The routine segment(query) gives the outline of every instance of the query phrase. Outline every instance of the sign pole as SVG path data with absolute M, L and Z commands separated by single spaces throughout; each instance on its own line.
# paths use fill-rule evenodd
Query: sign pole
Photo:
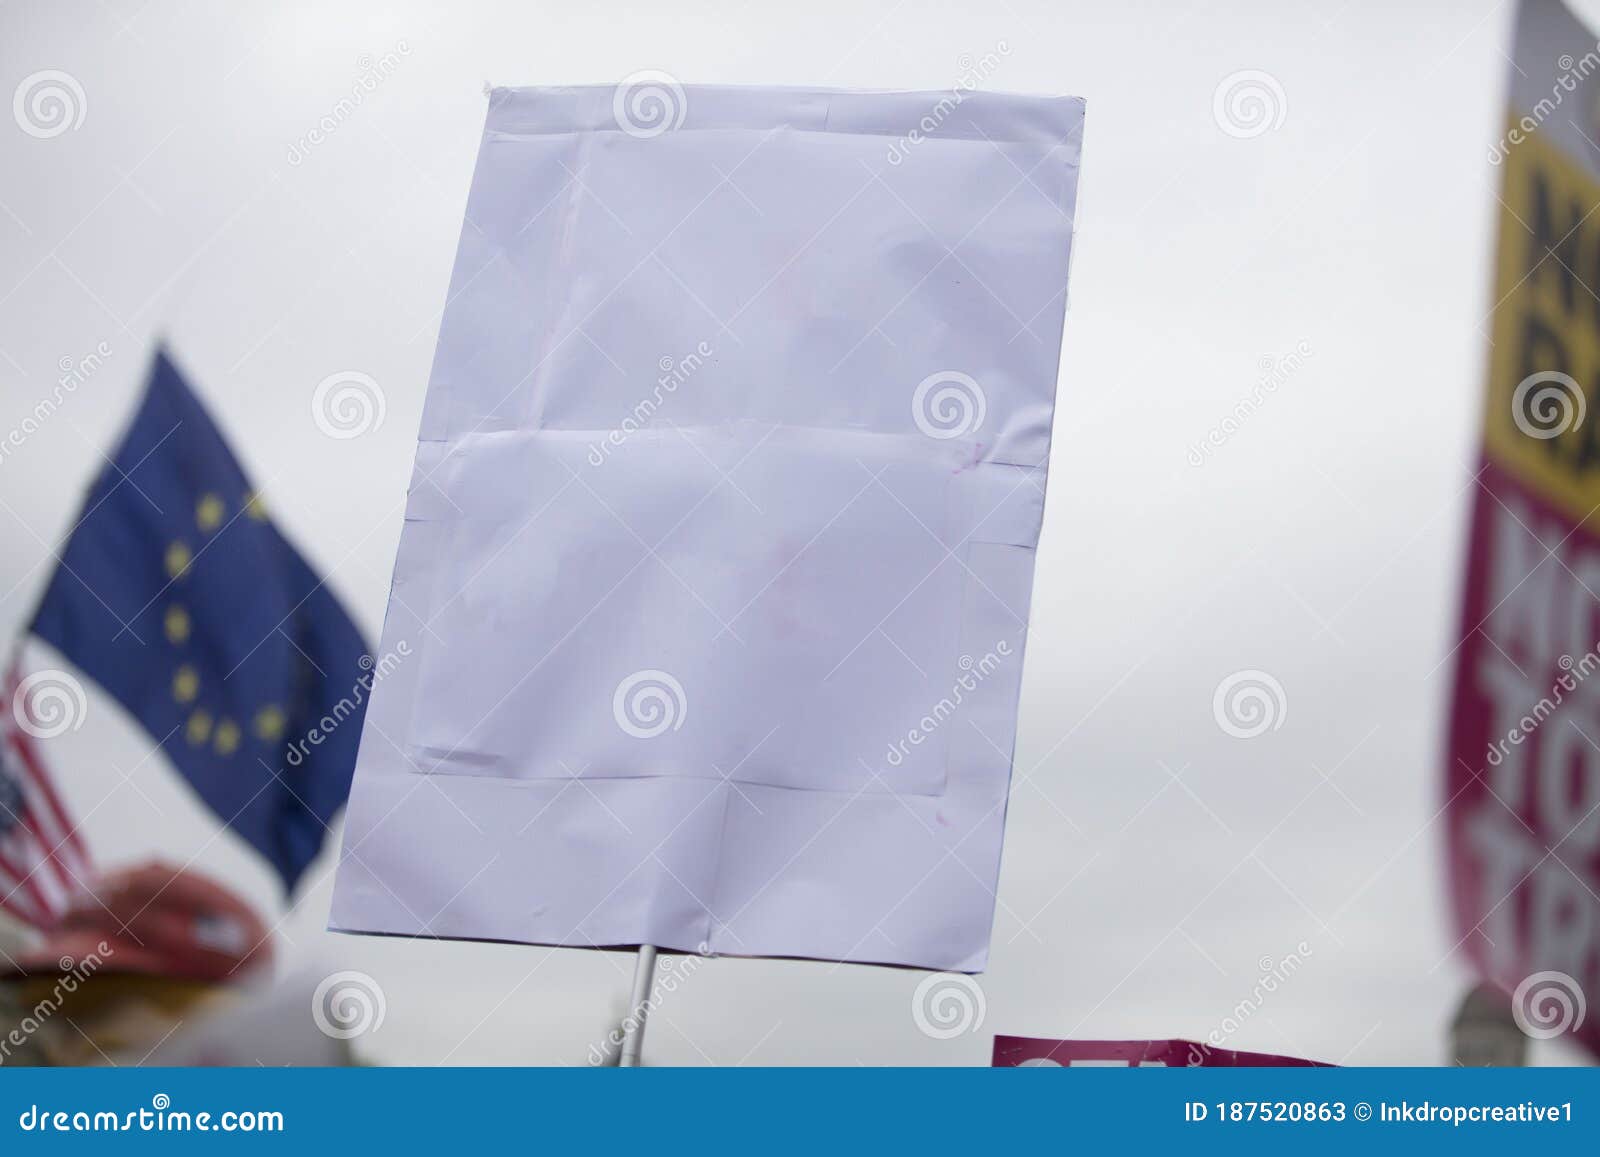
M 630 1010 L 624 1024 L 624 1034 L 618 1067 L 639 1067 L 645 1028 L 657 957 L 657 948 L 652 945 L 641 944 L 638 949 L 634 975 Z

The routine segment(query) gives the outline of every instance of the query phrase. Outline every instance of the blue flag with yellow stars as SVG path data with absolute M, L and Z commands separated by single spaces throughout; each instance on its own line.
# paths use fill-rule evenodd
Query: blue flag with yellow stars
M 229 447 L 171 360 L 158 350 L 143 400 L 122 442 L 93 484 L 30 629 L 109 692 L 145 727 L 204 802 L 273 864 L 290 892 L 320 848 L 329 823 L 348 795 L 370 680 L 364 640 L 336 598 L 273 524 Z

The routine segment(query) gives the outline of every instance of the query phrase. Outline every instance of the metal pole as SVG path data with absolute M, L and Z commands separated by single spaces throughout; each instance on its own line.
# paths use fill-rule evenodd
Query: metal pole
M 618 1067 L 639 1067 L 641 1052 L 656 963 L 657 949 L 654 945 L 640 945 L 638 949 L 630 1008 L 624 1026 L 624 1035 Z

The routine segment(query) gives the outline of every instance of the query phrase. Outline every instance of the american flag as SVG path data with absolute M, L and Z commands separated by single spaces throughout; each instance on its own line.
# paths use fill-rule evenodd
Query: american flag
M 13 661 L 3 680 L 4 699 L 0 703 L 0 909 L 30 924 L 43 928 L 55 923 L 92 868 L 77 827 L 70 820 L 25 723 L 28 710 L 17 667 Z

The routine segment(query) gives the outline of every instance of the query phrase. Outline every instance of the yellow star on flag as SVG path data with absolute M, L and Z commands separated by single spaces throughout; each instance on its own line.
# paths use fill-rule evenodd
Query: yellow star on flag
M 214 741 L 215 750 L 222 755 L 230 755 L 237 750 L 241 736 L 240 727 L 232 720 L 224 717 L 218 724 L 215 730 Z
M 170 578 L 176 580 L 183 576 L 192 561 L 192 555 L 186 544 L 180 540 L 169 544 L 165 554 L 165 565 Z
M 210 737 L 212 729 L 212 718 L 208 711 L 201 709 L 192 713 L 187 722 L 185 730 L 186 738 L 190 744 L 197 746 L 205 744 Z
M 217 529 L 222 523 L 226 511 L 222 499 L 214 493 L 207 493 L 198 501 L 196 509 L 196 522 L 202 532 L 209 533 Z
M 191 621 L 185 609 L 178 605 L 172 605 L 167 609 L 164 619 L 164 627 L 166 635 L 170 642 L 174 644 L 181 644 L 187 641 L 191 632 Z
M 269 705 L 262 708 L 256 713 L 252 727 L 257 737 L 265 741 L 275 741 L 283 736 L 285 724 L 285 717 L 283 711 L 275 705 Z
M 188 703 L 193 702 L 197 695 L 199 687 L 199 676 L 191 665 L 185 664 L 178 669 L 174 676 L 172 690 L 174 698 L 178 703 Z

